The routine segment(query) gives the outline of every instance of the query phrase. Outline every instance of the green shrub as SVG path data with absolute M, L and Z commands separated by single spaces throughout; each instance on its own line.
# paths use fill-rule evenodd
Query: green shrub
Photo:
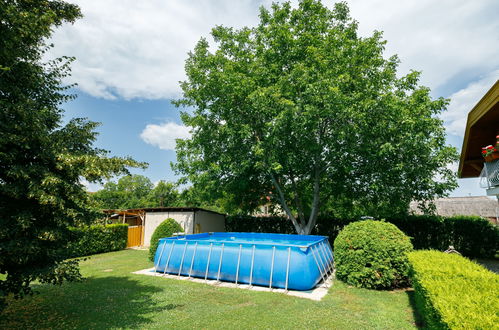
M 393 223 L 406 234 L 411 237 L 415 249 L 428 249 L 445 250 L 451 245 L 462 254 L 469 257 L 493 258 L 499 248 L 499 228 L 490 223 L 487 219 L 476 216 L 465 216 L 443 217 L 418 215 L 397 219 L 386 219 L 390 222 Z
M 95 225 L 83 227 L 74 227 L 70 229 L 73 235 L 72 240 L 68 248 L 70 256 L 75 257 L 85 256 L 94 254 L 120 250 L 126 248 L 128 236 L 128 224 L 113 224 L 111 225 Z
M 183 228 L 172 218 L 168 218 L 161 223 L 155 230 L 151 238 L 150 244 L 149 255 L 149 260 L 153 261 L 159 243 L 159 239 L 167 237 L 171 237 L 174 233 L 183 232 Z
M 466 256 L 471 257 L 494 258 L 499 248 L 499 228 L 493 225 L 486 219 L 480 217 L 466 216 L 445 217 L 421 215 L 410 215 L 403 217 L 385 219 L 386 221 L 394 224 L 403 232 L 410 237 L 415 249 L 435 249 L 443 251 L 447 249 L 449 245 L 453 245 L 459 252 Z M 241 232 L 261 232 L 291 234 L 295 233 L 294 227 L 289 219 L 282 217 L 256 217 L 238 215 L 226 217 L 226 231 Z M 339 219 L 326 216 L 320 216 L 311 234 L 328 236 L 330 241 L 333 242 L 342 228 L 350 223 L 358 221 L 360 219 Z
M 416 307 L 424 319 L 426 327 L 432 329 L 496 329 L 499 324 L 499 300 L 497 296 L 499 289 L 499 275 L 493 273 L 481 266 L 457 254 L 449 254 L 436 251 L 416 251 L 408 254 L 410 265 L 410 275 L 415 291 L 415 297 Z
M 409 266 L 406 254 L 413 249 L 410 239 L 393 224 L 380 221 L 368 220 L 351 223 L 342 230 L 334 242 L 334 247 L 337 278 L 357 287 L 380 289 L 385 289 L 404 286 L 408 285 L 408 274 Z
M 499 248 L 499 228 L 491 223 L 489 220 L 480 217 L 462 216 L 456 216 L 454 217 L 446 218 L 446 220 L 452 228 L 453 235 L 452 244 L 457 251 L 466 256 L 471 257 L 494 258 Z

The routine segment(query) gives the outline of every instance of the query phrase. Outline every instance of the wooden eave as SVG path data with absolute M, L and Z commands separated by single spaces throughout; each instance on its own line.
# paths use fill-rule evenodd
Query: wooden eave
M 469 113 L 468 116 L 460 159 L 458 174 L 459 178 L 465 178 L 478 177 L 483 167 L 484 160 L 481 154 L 481 147 L 495 143 L 496 139 L 495 137 L 499 132 L 499 81 L 498 79 L 489 90 L 474 107 Z
M 126 210 L 121 210 L 110 209 L 106 210 L 103 210 L 104 213 L 109 214 L 116 214 L 122 216 L 141 216 L 145 213 L 144 212 L 140 212 L 140 210 L 134 212 Z

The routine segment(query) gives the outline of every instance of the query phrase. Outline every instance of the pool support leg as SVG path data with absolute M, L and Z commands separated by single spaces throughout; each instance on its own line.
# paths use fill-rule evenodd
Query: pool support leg
M 322 246 L 319 242 L 319 246 L 317 248 L 318 254 L 320 258 L 321 262 L 323 262 L 325 272 L 328 278 L 331 274 L 330 273 L 329 264 L 327 258 L 327 256 L 323 253 Z M 324 256 L 324 261 L 323 259 Z M 320 249 L 319 247 L 320 245 Z
M 238 261 L 237 265 L 236 276 L 235 282 L 236 286 L 237 286 L 239 271 L 240 263 L 242 248 L 242 244 L 240 244 L 239 247 Z
M 207 279 L 209 268 L 210 260 L 212 251 L 213 243 L 210 243 L 210 247 L 208 256 L 206 269 L 205 276 L 205 281 L 206 283 Z
M 158 266 L 161 260 L 166 244 L 166 242 L 164 242 L 163 247 L 162 247 L 158 261 L 157 265 L 155 262 L 154 267 L 154 271 L 156 275 L 157 270 L 157 266 Z
M 195 246 L 192 259 L 191 260 L 191 264 L 190 269 L 188 275 L 189 280 L 191 277 L 191 275 L 194 263 L 196 253 L 198 244 L 198 241 L 197 243 L 196 241 Z
M 330 253 L 327 246 L 324 244 L 324 240 L 321 244 L 328 263 L 328 267 L 331 275 L 332 275 L 333 270 L 331 254 Z
M 252 256 L 250 272 L 249 289 L 250 288 L 252 287 L 252 279 L 253 275 L 254 261 L 255 249 L 255 245 L 253 245 L 252 250 Z
M 314 247 L 310 247 L 310 248 L 312 252 L 313 257 L 317 266 L 321 276 L 325 284 L 326 280 L 323 273 L 318 261 L 317 260 L 314 249 L 312 248 Z
M 328 275 L 326 267 L 324 263 L 323 262 L 322 258 L 320 254 L 320 252 L 317 246 L 315 246 L 316 254 L 317 252 L 317 257 L 321 266 L 324 271 L 324 277 L 327 279 L 329 275 Z
M 178 278 L 180 278 L 182 268 L 183 264 L 186 251 L 187 249 L 188 243 L 186 240 L 186 244 L 185 244 L 182 256 L 180 265 L 178 274 Z
M 272 289 L 272 285 L 273 273 L 274 267 L 275 251 L 276 249 L 274 245 L 272 248 L 272 260 L 271 264 L 270 279 L 269 288 Z
M 172 246 L 168 256 L 167 262 L 165 266 L 165 268 L 163 274 L 164 275 L 165 275 L 168 267 L 169 263 L 172 253 L 173 250 L 175 245 L 175 241 L 173 241 L 172 244 Z
M 290 261 L 291 249 L 292 248 L 288 247 L 288 255 L 287 260 L 286 275 L 285 288 L 285 292 L 288 292 L 288 285 L 289 273 Z
M 222 248 L 220 256 L 220 260 L 219 265 L 217 277 L 217 282 L 221 282 L 219 281 L 221 269 L 222 265 L 224 249 L 224 243 L 222 243 Z

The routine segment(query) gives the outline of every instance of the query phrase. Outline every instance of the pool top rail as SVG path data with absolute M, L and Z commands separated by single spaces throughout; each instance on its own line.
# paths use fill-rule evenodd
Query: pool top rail
M 179 235 L 172 237 L 160 239 L 160 241 L 167 240 L 186 241 L 190 242 L 207 243 L 242 244 L 252 245 L 277 246 L 293 247 L 302 248 L 307 248 L 328 239 L 328 236 L 310 235 L 278 234 L 272 233 L 259 233 L 237 232 L 211 232 L 207 233 L 186 235 Z

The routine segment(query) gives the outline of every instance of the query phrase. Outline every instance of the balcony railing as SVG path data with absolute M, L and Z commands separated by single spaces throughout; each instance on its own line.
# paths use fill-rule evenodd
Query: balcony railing
M 480 187 L 488 189 L 499 187 L 499 159 L 491 162 L 484 162 L 484 166 L 481 172 L 480 177 Z

